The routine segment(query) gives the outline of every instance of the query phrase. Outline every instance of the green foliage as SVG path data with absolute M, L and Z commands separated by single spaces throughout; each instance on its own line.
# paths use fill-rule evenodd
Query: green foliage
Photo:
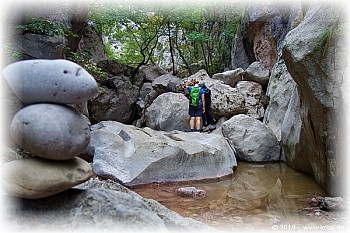
M 104 45 L 105 45 L 105 49 L 107 56 L 109 60 L 115 60 L 116 58 L 116 54 L 115 54 L 112 46 L 109 42 L 105 42 Z
M 188 32 L 187 37 L 188 41 L 194 43 L 201 43 L 206 42 L 210 40 L 210 37 L 209 36 L 204 34 L 204 33 L 194 31 L 189 33 Z
M 315 47 L 313 51 L 315 55 L 315 57 L 319 58 L 321 57 L 322 59 L 325 55 L 330 45 L 332 38 L 340 36 L 344 36 L 347 31 L 346 28 L 346 24 L 344 23 L 340 23 L 331 28 L 327 28 L 316 40 L 316 44 Z
M 22 53 L 18 52 L 14 49 L 14 45 L 11 43 L 7 43 L 3 45 L 2 44 L 2 49 L 4 52 L 5 55 L 6 53 L 6 58 L 7 58 L 11 61 L 16 61 L 21 59 L 22 57 Z
M 320 51 L 321 53 L 322 58 L 325 54 L 329 46 L 330 41 L 333 33 L 332 34 L 332 30 L 327 30 L 321 35 L 319 43 L 316 49 Z
M 171 66 L 176 69 L 175 65 L 184 64 L 190 74 L 190 65 L 203 60 L 206 69 L 209 74 L 221 72 L 226 68 L 230 66 L 232 43 L 236 33 L 239 29 L 244 9 L 244 4 L 238 3 L 229 5 L 222 2 L 218 4 L 206 2 L 198 4 L 177 4 L 173 2 L 158 4 L 139 4 L 124 2 L 112 5 L 100 3 L 91 7 L 89 17 L 95 24 L 101 34 L 107 36 L 110 43 L 114 43 L 118 42 L 122 45 L 121 50 L 116 51 L 114 57 L 122 63 L 136 67 L 135 72 L 141 65 L 148 64 L 160 64 L 164 59 L 164 52 L 170 53 L 171 59 L 171 64 L 166 64 L 167 68 Z
M 40 34 L 49 36 L 60 35 L 65 35 L 65 31 L 63 27 L 59 24 L 56 22 L 50 22 L 49 20 L 40 18 L 36 18 L 32 17 L 26 23 L 22 25 L 18 25 L 16 28 L 24 30 L 25 33 L 29 33 Z

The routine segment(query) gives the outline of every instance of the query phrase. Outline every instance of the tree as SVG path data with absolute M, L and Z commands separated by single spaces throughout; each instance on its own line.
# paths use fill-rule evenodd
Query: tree
M 234 36 L 240 24 L 243 13 L 243 5 L 214 5 L 210 3 L 193 5 L 193 6 L 170 3 L 161 5 L 154 5 L 150 4 L 146 5 L 131 3 L 123 3 L 116 5 L 106 5 L 100 4 L 93 8 L 90 15 L 91 20 L 93 20 L 101 34 L 105 35 L 111 42 L 108 44 L 120 44 L 121 46 L 116 51 L 116 59 L 124 63 L 135 67 L 134 74 L 136 74 L 138 70 L 142 65 L 149 64 L 159 64 L 165 59 L 163 54 L 170 54 L 170 64 L 163 68 L 170 68 L 175 76 L 180 65 L 185 67 L 188 74 L 192 74 L 191 64 L 201 62 L 203 62 L 205 68 L 209 74 L 213 74 L 217 72 L 221 72 L 226 68 L 230 67 L 230 57 Z

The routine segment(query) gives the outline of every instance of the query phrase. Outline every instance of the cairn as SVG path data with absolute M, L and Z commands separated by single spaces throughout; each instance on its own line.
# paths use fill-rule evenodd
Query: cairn
M 10 125 L 10 134 L 16 144 L 21 148 L 29 152 L 33 157 L 17 159 L 3 164 L 1 169 L 3 173 L 2 186 L 3 190 L 11 196 L 29 199 L 36 199 L 54 195 L 86 181 L 92 176 L 93 172 L 90 164 L 77 156 L 86 150 L 90 140 L 90 128 L 87 119 L 69 104 L 80 104 L 94 97 L 97 93 L 97 84 L 94 78 L 84 69 L 76 63 L 66 60 L 59 59 L 57 60 L 30 60 L 15 62 L 5 67 L 2 73 L 8 85 L 25 107 L 18 111 L 13 118 Z

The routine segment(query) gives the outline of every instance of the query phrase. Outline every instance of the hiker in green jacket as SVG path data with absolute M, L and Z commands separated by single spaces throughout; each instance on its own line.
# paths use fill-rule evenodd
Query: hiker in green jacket
M 205 111 L 205 102 L 204 91 L 200 86 L 199 88 L 199 83 L 200 82 L 195 79 L 190 82 L 186 83 L 186 88 L 188 89 L 189 93 L 189 111 L 190 119 L 189 124 L 191 132 L 200 132 L 201 130 L 201 125 L 202 115 Z

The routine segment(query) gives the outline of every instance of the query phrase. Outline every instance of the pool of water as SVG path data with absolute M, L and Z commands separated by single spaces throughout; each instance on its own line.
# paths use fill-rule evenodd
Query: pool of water
M 260 164 L 242 162 L 238 162 L 238 166 L 232 175 L 223 179 L 212 181 L 200 182 L 152 184 L 133 188 L 131 189 L 144 197 L 154 199 L 170 209 L 185 217 L 190 217 L 205 223 L 221 230 L 256 230 L 256 229 L 269 231 L 274 230 L 303 230 L 303 228 L 310 226 L 328 225 L 335 224 L 339 219 L 332 218 L 319 213 L 314 209 L 308 208 L 308 202 L 312 197 L 321 196 L 326 196 L 325 192 L 316 182 L 312 176 L 302 173 L 291 168 L 284 163 L 270 163 Z M 203 198 L 182 197 L 174 191 L 181 187 L 194 187 L 206 191 L 207 195 Z

